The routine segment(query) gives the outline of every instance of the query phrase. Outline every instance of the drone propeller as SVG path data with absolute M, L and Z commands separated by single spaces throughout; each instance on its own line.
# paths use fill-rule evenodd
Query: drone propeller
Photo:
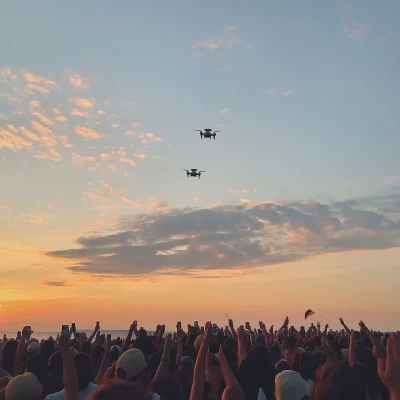
M 217 133 L 222 131 L 220 130 L 216 131 L 213 132 L 216 133 Z
M 189 172 L 189 170 L 185 169 L 181 169 L 187 172 Z
M 202 173 L 207 171 L 198 171 L 198 173 Z
M 201 132 L 202 132 L 202 130 L 196 130 L 194 131 Z

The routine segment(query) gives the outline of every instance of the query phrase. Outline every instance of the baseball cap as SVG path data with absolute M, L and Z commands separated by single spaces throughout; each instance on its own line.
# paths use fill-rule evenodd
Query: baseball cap
M 131 380 L 137 376 L 146 369 L 147 365 L 145 359 L 145 357 L 142 351 L 136 348 L 134 348 L 127 351 L 121 355 L 117 362 L 116 369 L 118 374 L 118 369 L 122 369 L 126 375 L 126 379 Z
M 195 339 L 194 346 L 194 347 L 197 353 L 199 352 L 204 336 L 205 335 L 200 335 Z
M 309 391 L 310 387 L 307 383 L 298 372 L 290 370 L 285 370 L 277 375 L 275 378 L 276 394 L 276 400 L 301 400 L 305 395 L 309 395 Z
M 121 347 L 117 345 L 113 345 L 110 350 L 111 352 L 115 352 L 118 353 L 118 357 L 121 353 L 122 349 Z
M 34 374 L 28 372 L 26 373 L 15 377 L 11 379 L 6 388 L 5 395 L 5 400 L 41 400 L 43 397 L 43 391 L 42 387 L 37 378 Z
M 27 351 L 31 353 L 37 353 L 40 349 L 40 344 L 37 342 L 31 342 L 28 346 Z

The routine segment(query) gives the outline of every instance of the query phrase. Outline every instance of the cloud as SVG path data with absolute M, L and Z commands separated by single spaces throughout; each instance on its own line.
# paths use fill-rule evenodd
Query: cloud
M 54 149 L 50 149 L 46 152 L 39 152 L 34 155 L 34 158 L 41 159 L 47 159 L 47 160 L 59 162 L 60 161 L 63 159 L 62 155 Z
M 104 138 L 104 135 L 99 133 L 94 130 L 90 128 L 85 127 L 80 125 L 75 126 L 75 130 L 76 134 L 82 136 L 86 138 L 94 139 L 95 140 Z
M 32 84 L 28 84 L 25 86 L 29 89 L 28 92 L 33 94 L 35 92 L 39 92 L 43 94 L 51 93 L 49 89 L 38 85 Z
M 122 201 L 135 207 L 141 207 L 140 204 L 128 198 L 124 195 L 122 194 L 118 194 L 115 190 L 112 185 L 102 180 L 100 183 L 109 190 L 110 193 L 113 198 L 118 199 Z
M 75 97 L 68 100 L 77 106 L 83 109 L 88 109 L 93 107 L 94 103 L 94 101 L 81 97 Z
M 133 129 L 137 129 L 141 127 L 141 123 L 139 122 L 133 122 L 131 125 L 131 126 Z
M 53 108 L 52 111 L 55 116 L 55 120 L 62 123 L 67 122 L 67 119 L 62 113 L 59 109 L 55 108 Z
M 7 148 L 14 151 L 19 151 L 22 149 L 31 149 L 32 147 L 32 143 L 23 138 L 12 133 L 2 128 L 0 128 L 0 149 L 3 148 Z
M 35 121 L 31 121 L 32 128 L 36 131 L 40 133 L 40 137 L 42 142 L 43 142 L 46 147 L 52 147 L 56 145 L 57 144 L 56 137 L 52 131 L 48 128 L 41 124 Z
M 112 127 L 115 128 L 121 126 L 118 124 L 112 124 Z
M 70 286 L 67 282 L 63 281 L 46 281 L 45 280 L 44 285 L 54 287 L 61 287 Z
M 228 113 L 230 110 L 229 108 L 223 108 L 225 109 L 221 109 L 220 112 L 222 114 Z
M 39 141 L 40 139 L 40 137 L 31 131 L 26 128 L 22 126 L 20 128 L 19 126 L 19 131 L 26 137 L 31 140 L 35 141 Z
M 83 112 L 79 110 L 75 109 L 72 110 L 70 115 L 73 116 L 87 117 L 89 115 L 88 111 L 85 111 Z
M 391 248 L 400 246 L 400 195 L 394 195 L 325 204 L 313 201 L 300 201 L 283 204 L 271 201 L 254 204 L 228 205 L 205 209 L 173 209 L 169 207 L 167 212 L 157 210 L 151 213 L 133 215 L 116 221 L 113 232 L 92 238 L 83 236 L 76 240 L 78 247 L 64 250 L 49 251 L 47 255 L 54 258 L 67 259 L 71 261 L 70 271 L 89 274 L 131 275 L 162 274 L 172 269 L 183 275 L 197 271 L 218 270 L 250 270 L 271 265 L 299 260 L 321 254 L 346 251 Z
M 351 39 L 357 40 L 361 40 L 365 38 L 371 30 L 371 27 L 365 24 L 360 23 L 356 22 L 352 22 L 349 26 L 344 29 L 344 32 L 347 37 Z
M 120 162 L 125 163 L 126 163 L 132 166 L 136 166 L 136 162 L 133 160 L 121 157 L 119 160 Z
M 70 70 L 66 70 L 67 75 L 70 83 L 73 87 L 80 89 L 88 89 L 91 85 L 90 81 L 86 78 Z
M 101 116 L 99 115 L 104 115 L 105 113 L 105 111 L 99 110 L 97 111 L 97 115 Z
M 234 25 L 225 25 L 224 27 L 224 31 L 227 32 L 228 32 L 232 31 L 236 29 L 236 26 Z
M 146 155 L 141 153 L 136 153 L 132 155 L 134 156 L 134 157 L 142 159 L 146 158 Z
M 217 68 L 216 71 L 218 72 L 222 72 L 229 71 L 233 68 L 229 66 L 223 66 L 225 67 Z
M 73 152 L 72 155 L 72 161 L 73 165 L 80 166 L 82 166 L 88 163 L 91 163 L 95 161 L 95 157 L 93 156 L 84 156 L 77 152 Z
M 280 95 L 285 97 L 289 96 L 292 96 L 294 94 L 294 90 L 287 90 L 280 92 Z
M 23 75 L 26 81 L 32 84 L 37 84 L 42 85 L 46 87 L 54 87 L 56 86 L 56 82 L 50 80 L 44 77 L 43 77 L 36 75 L 33 74 L 29 72 L 25 72 Z
M 70 148 L 74 147 L 74 145 L 69 143 L 68 136 L 66 135 L 63 135 L 59 136 L 60 143 L 66 148 Z

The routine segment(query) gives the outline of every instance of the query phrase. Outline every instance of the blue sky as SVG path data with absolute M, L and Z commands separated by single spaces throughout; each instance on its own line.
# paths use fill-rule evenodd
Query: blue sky
M 58 288 L 74 274 L 110 273 L 88 237 L 101 234 L 110 247 L 136 243 L 145 254 L 150 240 L 164 240 L 165 228 L 180 237 L 167 237 L 174 255 L 183 255 L 162 263 L 165 249 L 139 260 L 132 270 L 126 267 L 126 253 L 116 255 L 115 275 L 158 273 L 173 267 L 186 276 L 199 269 L 227 269 L 227 262 L 248 272 L 250 264 L 262 267 L 340 251 L 398 248 L 400 207 L 399 104 L 399 1 L 344 1 L 196 1 L 68 1 L 11 1 L 3 3 L 0 30 L 1 61 L 0 96 L 0 241 L 11 261 L 2 262 L 8 268 L 25 265 L 10 254 L 21 245 L 29 256 L 33 246 L 54 270 L 53 257 L 61 259 Z M 227 236 L 206 255 L 186 242 L 190 223 L 200 234 L 201 249 L 209 249 L 224 227 Z M 201 140 L 195 129 L 222 129 L 215 140 Z M 181 168 L 196 168 L 207 171 L 200 179 L 187 179 Z M 198 259 L 199 263 L 184 273 L 181 263 Z M 259 248 L 252 236 L 263 232 Z M 235 254 L 223 253 L 227 240 Z M 143 228 L 154 223 L 154 231 Z M 232 228 L 231 212 L 237 224 Z M 73 249 L 83 247 L 78 255 Z M 250 233 L 243 236 L 244 226 Z

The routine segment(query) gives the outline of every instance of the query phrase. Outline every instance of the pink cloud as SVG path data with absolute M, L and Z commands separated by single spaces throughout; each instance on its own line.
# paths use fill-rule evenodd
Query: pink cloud
M 75 130 L 76 134 L 82 136 L 86 138 L 94 139 L 95 140 L 104 138 L 104 135 L 99 133 L 94 130 L 90 128 L 85 127 L 80 125 L 75 126 Z

